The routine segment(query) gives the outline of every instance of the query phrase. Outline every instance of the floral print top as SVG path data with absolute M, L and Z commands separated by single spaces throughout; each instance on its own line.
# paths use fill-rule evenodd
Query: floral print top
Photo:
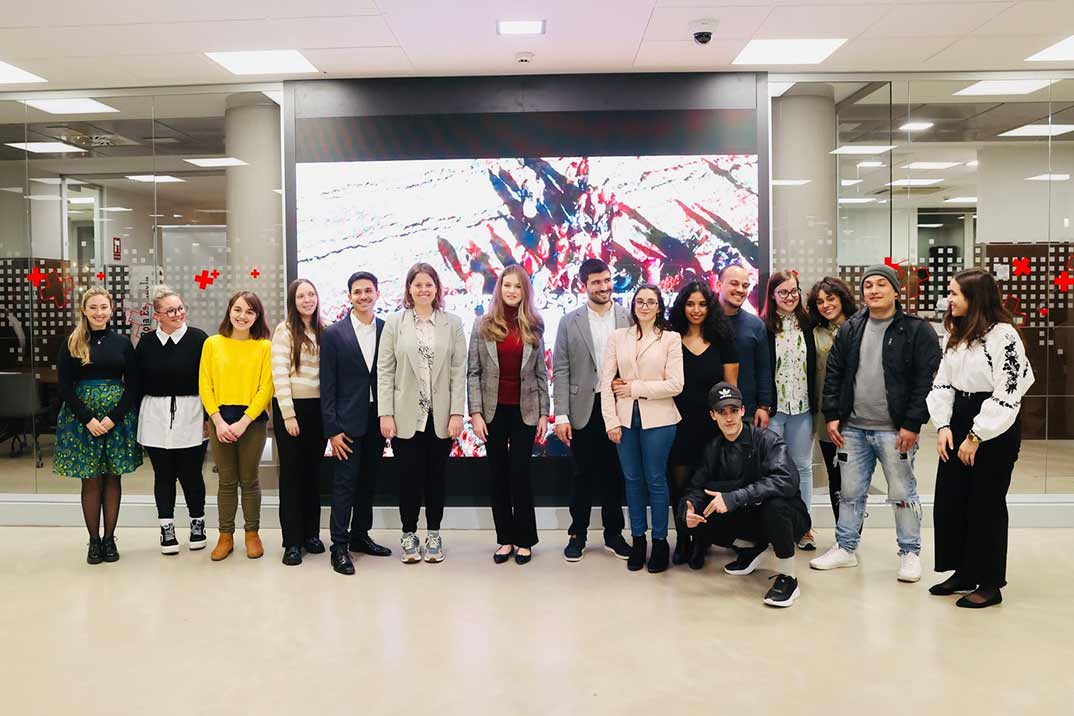
M 781 315 L 781 331 L 775 335 L 776 360 L 775 383 L 777 394 L 777 411 L 789 415 L 798 415 L 809 411 L 810 407 L 808 385 L 807 362 L 807 348 L 803 333 L 795 317 Z
M 412 313 L 414 319 L 418 353 L 420 358 L 417 373 L 419 384 L 419 409 L 417 413 L 417 431 L 424 431 L 428 417 L 432 411 L 431 376 L 435 353 L 435 337 L 434 324 L 431 318 L 427 319 L 419 318 L 416 313 Z

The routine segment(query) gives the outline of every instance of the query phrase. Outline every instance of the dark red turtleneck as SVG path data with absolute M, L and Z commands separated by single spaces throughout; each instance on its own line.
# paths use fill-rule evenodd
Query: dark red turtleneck
M 521 392 L 521 369 L 523 350 L 523 344 L 520 334 L 518 320 L 518 309 L 505 306 L 505 317 L 508 327 L 508 334 L 504 340 L 497 344 L 499 367 L 498 403 L 509 405 L 519 405 Z

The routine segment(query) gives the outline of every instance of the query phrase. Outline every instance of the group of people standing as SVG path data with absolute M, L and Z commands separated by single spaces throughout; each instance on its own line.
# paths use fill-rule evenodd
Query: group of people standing
M 493 479 L 491 503 L 496 530 L 495 562 L 529 563 L 538 540 L 530 468 L 534 442 L 544 442 L 551 416 L 556 437 L 571 449 L 575 468 L 565 560 L 582 560 L 594 501 L 601 503 L 604 546 L 635 571 L 663 572 L 673 563 L 702 569 L 711 544 L 735 549 L 727 574 L 750 575 L 772 551 L 776 576 L 764 603 L 787 607 L 800 596 L 793 551 L 817 549 L 811 520 L 814 441 L 819 439 L 837 523 L 835 545 L 809 564 L 818 571 L 855 566 L 871 474 L 880 462 L 896 517 L 900 582 L 920 580 L 921 512 L 913 466 L 921 426 L 931 417 L 938 430 L 939 470 L 936 493 L 936 570 L 956 573 L 929 591 L 937 595 L 965 593 L 958 606 L 979 607 L 999 603 L 1006 576 L 1006 491 L 1019 449 L 1019 401 L 1034 379 L 1017 330 L 990 273 L 970 268 L 952 279 L 944 348 L 929 323 L 904 313 L 897 299 L 900 281 L 891 266 L 872 266 L 862 276 L 860 311 L 854 291 L 839 278 L 824 277 L 804 296 L 795 271 L 774 271 L 761 301 L 760 318 L 743 309 L 751 289 L 748 269 L 733 263 L 720 271 L 715 292 L 703 281 L 684 285 L 668 311 L 657 285 L 640 285 L 625 308 L 612 301 L 612 272 L 602 260 L 588 258 L 578 269 L 587 302 L 564 317 L 555 336 L 550 397 L 543 327 L 528 274 L 516 264 L 501 271 L 488 309 L 475 320 L 467 346 L 461 319 L 445 310 L 442 284 L 433 266 L 417 263 L 405 275 L 403 309 L 384 320 L 374 315 L 380 289 L 376 276 L 360 270 L 347 280 L 351 312 L 332 326 L 323 326 L 316 286 L 300 278 L 287 288 L 287 318 L 270 332 L 259 297 L 243 290 L 233 295 L 215 336 L 187 325 L 181 297 L 161 286 L 152 300 L 158 328 L 137 344 L 107 329 L 113 301 L 101 287 L 83 293 L 79 323 L 60 352 L 59 371 L 63 402 L 57 432 L 56 473 L 81 479 L 91 564 L 120 559 L 114 536 L 121 496 L 120 477 L 141 465 L 143 446 L 153 465 L 163 554 L 179 552 L 174 523 L 175 483 L 181 483 L 190 518 L 190 550 L 206 546 L 202 464 L 208 444 L 219 474 L 219 535 L 211 559 L 224 560 L 234 551 L 235 519 L 241 496 L 247 557 L 261 557 L 259 471 L 270 414 L 279 452 L 283 564 L 299 565 L 304 553 L 321 553 L 318 469 L 328 440 L 332 454 L 331 565 L 339 574 L 355 574 L 352 552 L 388 557 L 392 551 L 371 540 L 372 501 L 386 440 L 398 461 L 402 561 L 442 562 L 446 461 L 469 413 L 475 435 L 485 446 Z M 624 491 L 632 541 L 622 536 Z M 417 537 L 421 506 L 425 507 L 426 539 Z M 668 541 L 670 523 L 677 533 L 674 551 Z

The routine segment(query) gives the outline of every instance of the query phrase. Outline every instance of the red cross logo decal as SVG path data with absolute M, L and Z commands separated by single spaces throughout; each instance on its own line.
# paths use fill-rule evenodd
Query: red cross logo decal
M 103 271 L 99 271 L 96 275 L 98 279 L 103 281 L 105 278 L 105 272 Z
M 1017 276 L 1022 275 L 1028 276 L 1031 272 L 1030 265 L 1030 260 L 1027 256 L 1022 258 L 1015 258 L 1012 263 L 1013 269 L 1013 275 Z
M 1072 286 L 1074 286 L 1074 278 L 1071 277 L 1068 271 L 1063 271 L 1059 276 L 1054 279 L 1054 282 L 1059 289 L 1065 293 L 1069 291 Z
M 260 271 L 259 273 L 258 269 L 255 268 L 250 272 L 250 276 L 255 279 L 257 279 L 260 275 Z
M 47 275 L 39 270 L 41 269 L 36 265 L 34 265 L 30 273 L 26 277 L 33 285 L 35 287 L 40 287 L 41 282 L 46 279 Z
M 210 275 L 214 280 L 219 277 L 220 274 L 219 271 L 214 268 Z
M 207 285 L 211 285 L 214 279 L 209 274 L 208 270 L 203 270 L 200 275 L 195 275 L 194 278 L 195 282 L 198 283 L 200 289 L 205 290 Z

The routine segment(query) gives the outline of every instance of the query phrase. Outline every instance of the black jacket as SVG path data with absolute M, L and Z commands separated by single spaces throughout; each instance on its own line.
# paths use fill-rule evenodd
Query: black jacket
M 815 413 L 818 409 L 818 387 L 816 383 L 816 350 L 812 324 L 808 321 L 805 325 L 799 324 L 803 334 L 806 348 L 806 360 L 809 409 L 810 413 Z M 770 331 L 766 331 L 767 335 L 773 388 L 772 415 L 780 411 L 778 389 L 775 380 L 777 366 L 776 349 L 776 335 Z
M 886 397 L 893 426 L 917 433 L 930 418 L 925 400 L 942 357 L 936 332 L 925 320 L 904 313 L 900 305 L 896 303 L 896 312 L 885 333 L 882 358 Z M 826 422 L 838 420 L 845 425 L 851 416 L 854 404 L 854 392 L 862 338 L 870 315 L 866 307 L 854 315 L 840 329 L 827 361 L 822 407 Z
M 730 512 L 777 497 L 789 498 L 800 497 L 799 474 L 788 454 L 785 442 L 777 433 L 768 429 L 761 429 L 745 424 L 741 438 L 735 441 L 733 449 L 745 450 L 738 474 L 728 474 L 723 465 L 723 455 L 728 442 L 721 432 L 708 443 L 688 488 L 678 508 L 684 519 L 687 501 L 692 503 L 696 512 L 701 513 L 712 498 L 704 490 L 720 492 Z
M 368 430 L 379 431 L 379 425 L 368 426 L 370 410 L 376 415 L 377 362 L 384 321 L 375 317 L 376 331 L 376 346 L 370 371 L 358 343 L 349 314 L 324 330 L 320 350 L 320 400 L 325 436 L 329 438 L 340 433 L 353 437 L 363 437 Z

